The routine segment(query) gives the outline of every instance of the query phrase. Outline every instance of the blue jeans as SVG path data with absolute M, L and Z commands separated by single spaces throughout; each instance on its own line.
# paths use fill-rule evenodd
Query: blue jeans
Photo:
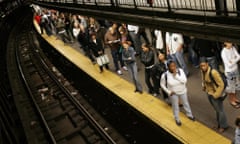
M 136 90 L 142 91 L 142 87 L 138 79 L 138 75 L 136 62 L 132 62 L 134 63 L 126 64 L 126 65 L 128 69 L 128 71 L 134 83 Z
M 195 67 L 199 66 L 199 61 L 198 57 L 196 53 L 191 46 L 188 48 L 189 56 L 190 60 Z
M 213 98 L 211 95 L 208 95 L 209 102 L 210 102 L 216 112 L 216 115 L 219 128 L 226 128 L 228 127 L 226 115 L 224 111 L 223 105 L 223 101 L 222 100 Z
M 184 59 L 183 52 L 184 51 L 178 51 L 174 54 L 169 55 L 169 58 L 174 60 L 176 63 L 178 67 L 183 69 L 186 76 L 190 73 L 189 72 L 186 64 Z
M 226 89 L 226 92 L 229 93 L 236 93 L 236 90 L 240 90 L 240 84 L 239 77 L 239 73 L 238 69 L 232 72 L 229 72 L 225 73 L 226 77 L 227 77 L 227 81 L 228 85 Z
M 173 113 L 174 115 L 175 120 L 180 121 L 179 114 L 179 98 L 180 98 L 183 104 L 183 107 L 186 112 L 186 115 L 189 117 L 193 117 L 191 109 L 188 101 L 187 95 L 186 93 L 181 95 L 175 95 L 177 94 L 170 96 L 169 96 L 171 100 Z
M 113 60 L 116 72 L 118 70 L 119 70 L 118 60 L 119 61 L 122 68 L 124 65 L 124 63 L 122 59 L 122 54 L 118 52 L 120 51 L 117 49 L 115 50 L 111 50 L 111 53 Z

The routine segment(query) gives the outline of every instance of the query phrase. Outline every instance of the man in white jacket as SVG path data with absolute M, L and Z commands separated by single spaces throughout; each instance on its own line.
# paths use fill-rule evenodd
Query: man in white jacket
M 163 89 L 169 96 L 172 104 L 172 108 L 175 120 L 177 125 L 180 126 L 181 126 L 181 122 L 179 116 L 179 98 L 180 98 L 183 104 L 184 109 L 188 118 L 193 121 L 195 121 L 195 117 L 193 115 L 188 101 L 187 94 L 187 89 L 186 84 L 187 80 L 186 76 L 184 72 L 181 68 L 177 68 L 176 65 L 176 64 L 173 60 L 169 60 L 167 64 L 168 68 L 168 71 L 163 74 L 161 78 L 160 84 Z

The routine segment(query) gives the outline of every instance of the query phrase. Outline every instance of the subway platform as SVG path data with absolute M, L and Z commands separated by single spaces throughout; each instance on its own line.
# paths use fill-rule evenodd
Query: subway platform
M 105 53 L 109 56 L 110 60 L 109 69 L 100 74 L 99 69 L 97 65 L 93 65 L 89 59 L 84 56 L 83 51 L 77 41 L 73 43 L 69 44 L 64 44 L 60 39 L 56 40 L 56 36 L 48 36 L 44 34 L 41 36 L 52 45 L 56 49 L 80 68 L 85 71 L 86 71 L 99 82 L 112 91 L 117 95 L 130 104 L 137 103 L 135 107 L 138 111 L 140 111 L 145 115 L 149 116 L 153 121 L 157 123 L 167 131 L 179 139 L 184 143 L 230 143 L 234 136 L 235 127 L 234 122 L 235 119 L 238 115 L 238 109 L 235 109 L 229 104 L 227 98 L 224 102 L 224 107 L 227 115 L 228 121 L 230 127 L 223 133 L 219 134 L 214 128 L 217 124 L 216 120 L 216 116 L 215 112 L 209 102 L 206 95 L 202 90 L 201 85 L 201 80 L 200 69 L 195 68 L 189 63 L 188 63 L 190 74 L 187 85 L 188 89 L 188 96 L 191 107 L 193 113 L 196 118 L 195 122 L 188 120 L 181 112 L 180 117 L 182 120 L 183 125 L 179 128 L 175 123 L 172 112 L 171 107 L 163 101 L 163 97 L 159 95 L 155 97 L 147 93 L 147 90 L 144 78 L 144 68 L 138 59 L 137 63 L 139 70 L 139 78 L 144 90 L 144 94 L 138 94 L 134 93 L 134 87 L 127 71 L 122 70 L 123 75 L 118 75 L 114 70 L 113 62 L 111 56 L 109 49 L 105 49 Z M 35 25 L 38 30 L 40 29 Z M 125 89 L 124 91 L 121 89 Z

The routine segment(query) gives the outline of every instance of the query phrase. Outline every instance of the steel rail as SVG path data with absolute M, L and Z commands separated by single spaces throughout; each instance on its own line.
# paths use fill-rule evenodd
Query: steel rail
M 44 58 L 42 58 L 40 54 L 35 51 L 34 52 L 36 53 L 34 53 L 39 62 L 41 62 L 42 65 L 45 70 L 52 79 L 58 86 L 77 108 L 78 110 L 82 112 L 87 119 L 101 135 L 109 144 L 116 144 L 115 139 L 114 141 L 111 137 L 104 129 L 94 118 L 86 109 L 81 103 L 79 103 L 77 99 L 71 95 L 71 93 L 68 89 L 63 86 L 61 82 L 59 82 L 58 78 L 56 76 L 51 70 L 44 60 Z M 32 42 L 33 42 L 33 40 L 29 41 Z M 32 36 L 31 38 L 33 38 Z
M 21 77 L 24 83 L 28 93 L 38 113 L 43 123 L 48 134 L 50 139 L 53 144 L 57 144 L 57 143 L 48 125 L 46 120 L 43 115 L 35 99 L 33 94 L 27 81 L 24 74 L 23 69 L 21 65 L 19 54 L 18 48 L 17 46 L 18 42 L 15 38 L 15 52 L 16 60 Z M 12 32 L 16 34 L 14 35 L 21 35 L 21 33 L 19 33 L 18 34 L 17 29 L 14 30 L 16 31 Z M 26 17 L 23 21 L 24 21 L 28 18 L 30 17 Z M 28 26 L 31 27 L 31 25 Z

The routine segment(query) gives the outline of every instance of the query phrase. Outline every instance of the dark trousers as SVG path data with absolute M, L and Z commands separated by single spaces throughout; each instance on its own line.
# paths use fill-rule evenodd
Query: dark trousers
M 106 69 L 110 69 L 109 68 L 108 64 L 106 64 L 104 65 Z M 103 70 L 103 66 L 99 66 L 101 73 Z
M 224 111 L 223 102 L 222 100 L 213 98 L 211 95 L 208 95 L 208 98 L 210 103 L 213 107 L 216 113 L 217 120 L 219 128 L 227 128 L 228 126 L 227 119 L 226 115 Z
M 122 59 L 122 55 L 117 49 L 115 50 L 111 50 L 111 53 L 113 60 L 115 68 L 116 71 L 119 70 L 118 60 L 119 61 L 122 68 L 124 65 L 124 63 Z
M 160 87 L 161 89 L 162 95 L 163 93 L 163 98 L 166 99 L 168 98 L 168 94 L 162 89 L 160 85 L 160 82 L 161 76 L 159 77 L 154 78 L 156 79 L 156 82 L 159 90 Z
M 52 32 L 50 27 L 49 24 L 44 23 L 43 25 L 42 23 L 43 28 L 44 28 L 46 33 L 48 36 L 52 35 Z
M 155 75 L 154 74 L 152 67 L 151 69 L 146 69 L 145 67 L 145 82 L 148 88 L 149 92 L 150 93 L 154 93 L 159 94 L 159 88 L 158 83 L 159 83 Z M 151 81 L 152 79 L 152 83 Z
M 83 46 L 82 44 L 83 51 L 84 50 L 85 54 L 91 61 L 92 62 L 96 61 L 95 60 L 93 56 L 91 51 L 90 50 L 88 46 Z

